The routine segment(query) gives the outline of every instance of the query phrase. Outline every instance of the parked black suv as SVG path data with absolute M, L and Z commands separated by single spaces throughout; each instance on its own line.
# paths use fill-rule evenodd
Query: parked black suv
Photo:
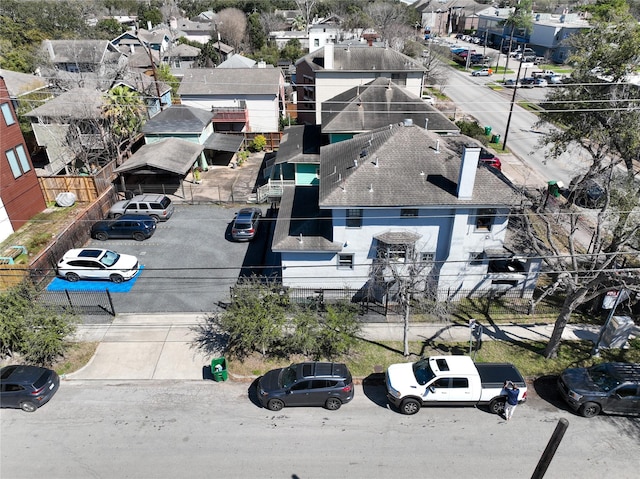
M 258 396 L 263 406 L 273 411 L 279 411 L 285 406 L 323 406 L 330 410 L 338 410 L 342 404 L 351 401 L 354 395 L 354 387 L 352 377 L 345 363 L 307 362 L 305 363 L 293 364 L 289 367 L 271 370 L 259 379 L 258 386 Z
M 20 408 L 24 411 L 29 412 L 33 412 L 50 400 L 57 391 L 59 386 L 59 376 L 55 371 L 37 366 L 23 365 L 11 365 L 2 368 L 0 371 L 0 405 L 4 408 Z
M 93 224 L 91 230 L 91 237 L 103 241 L 113 238 L 123 238 L 127 239 L 132 238 L 138 241 L 142 241 L 152 236 L 156 229 L 156 222 L 154 218 L 144 215 L 124 215 L 114 220 L 104 220 Z
M 583 417 L 592 417 L 597 415 L 602 411 L 608 413 L 630 415 L 640 415 L 640 364 L 632 363 L 604 363 L 588 368 L 570 368 L 565 370 L 558 379 L 558 388 L 563 398 L 574 411 L 578 411 Z

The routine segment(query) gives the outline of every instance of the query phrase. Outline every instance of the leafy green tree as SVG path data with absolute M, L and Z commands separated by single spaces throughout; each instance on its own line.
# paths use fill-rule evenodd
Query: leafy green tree
M 7 356 L 21 355 L 26 362 L 39 365 L 49 365 L 59 357 L 63 356 L 67 346 L 66 338 L 75 331 L 76 318 L 71 313 L 59 313 L 37 302 L 37 292 L 33 286 L 23 283 L 6 292 L 0 293 L 0 354 Z
M 282 294 L 280 289 L 275 289 L 263 284 L 257 279 L 249 278 L 234 289 L 235 295 L 231 304 L 219 317 L 219 326 L 228 336 L 225 350 L 240 358 L 245 357 L 253 351 L 258 351 L 264 356 L 277 347 L 283 336 L 283 328 L 285 324 L 285 309 L 288 297 Z
M 258 50 L 263 47 L 266 43 L 267 36 L 262 25 L 260 15 L 259 13 L 253 13 L 248 16 L 248 25 L 247 32 L 249 36 L 250 46 L 252 51 Z
M 325 358 L 332 359 L 349 352 L 353 347 L 357 341 L 357 335 L 360 330 L 360 324 L 357 319 L 357 310 L 354 305 L 347 303 L 341 303 L 337 305 L 326 305 L 326 313 L 322 315 L 316 337 L 314 343 L 314 353 L 315 359 Z
M 257 61 L 264 61 L 267 63 L 276 66 L 280 56 L 280 52 L 276 46 L 272 44 L 268 43 L 259 50 L 247 56 Z
M 138 8 L 138 23 L 141 28 L 147 28 L 147 24 L 150 23 L 152 27 L 159 25 L 163 22 L 163 16 L 161 10 L 156 6 L 150 6 L 145 2 L 141 2 Z
M 130 151 L 137 138 L 145 118 L 146 110 L 145 106 L 139 94 L 124 86 L 119 86 L 114 88 L 106 95 L 103 110 L 103 116 L 107 120 L 114 139 L 114 152 L 117 156 L 117 164 L 121 164 L 122 160 Z
M 541 122 L 563 126 L 552 130 L 544 138 L 544 143 L 551 146 L 551 156 L 558 156 L 574 145 L 589 154 L 588 169 L 581 177 L 585 179 L 597 178 L 609 169 L 610 162 L 623 163 L 630 175 L 633 171 L 633 162 L 639 160 L 640 144 L 640 91 L 628 80 L 640 67 L 640 58 L 637 54 L 640 49 L 640 25 L 626 11 L 612 22 L 598 22 L 581 34 L 571 36 L 568 40 L 574 52 L 568 61 L 574 66 L 570 82 L 549 91 L 540 116 Z
M 156 70 L 156 76 L 158 80 L 163 82 L 167 84 L 171 87 L 171 95 L 174 99 L 178 98 L 178 89 L 180 85 L 179 79 L 174 76 L 171 72 L 170 66 L 167 64 L 161 64 Z
M 285 46 L 280 52 L 280 58 L 289 60 L 294 63 L 305 54 L 305 51 L 303 50 L 299 40 L 297 39 L 290 39 Z
M 98 22 L 95 28 L 99 31 L 106 34 L 111 38 L 115 38 L 124 32 L 126 28 L 116 20 L 112 18 L 103 19 Z

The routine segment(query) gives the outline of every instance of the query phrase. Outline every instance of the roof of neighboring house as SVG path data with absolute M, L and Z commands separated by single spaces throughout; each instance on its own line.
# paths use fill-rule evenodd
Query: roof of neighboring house
M 201 32 L 210 35 L 212 30 L 215 28 L 213 21 L 193 21 L 187 18 L 176 18 L 175 21 L 176 29 L 186 33 L 192 34 L 197 32 Z
M 17 98 L 21 96 L 47 87 L 48 85 L 46 79 L 36 75 L 12 71 L 10 70 L 0 69 L 0 75 L 4 80 L 10 98 Z
M 464 207 L 480 205 L 490 207 L 518 205 L 519 198 L 515 191 L 501 174 L 482 165 L 477 168 L 472 199 L 461 199 L 457 197 L 457 184 L 461 166 L 461 155 L 448 147 L 448 137 L 441 137 L 414 125 L 396 124 L 367 133 L 360 134 L 349 140 L 324 146 L 321 150 L 320 177 L 320 206 L 325 208 L 392 207 Z
M 171 90 L 171 87 L 162 81 L 155 82 L 152 77 L 141 72 L 129 71 L 124 74 L 124 77 L 115 81 L 111 86 L 111 89 L 119 85 L 123 85 L 133 90 L 146 95 L 156 98 L 158 97 L 158 89 L 161 96 Z
M 275 164 L 290 163 L 320 163 L 321 129 L 320 125 L 295 125 L 284 128 L 283 135 L 278 148 Z
M 332 71 L 338 70 L 347 72 L 360 71 L 365 71 L 370 73 L 373 69 L 384 72 L 393 71 L 426 71 L 423 65 L 418 61 L 391 48 L 365 45 L 333 45 L 334 65 Z M 303 61 L 316 66 L 318 71 L 324 70 L 326 45 L 297 60 L 296 65 Z
M 142 132 L 146 134 L 168 134 L 172 133 L 179 134 L 184 134 L 188 133 L 197 134 L 201 134 L 202 132 L 212 120 L 213 114 L 209 111 L 184 105 L 175 105 L 165 109 L 146 122 L 142 128 Z
M 100 64 L 110 60 L 115 60 L 120 54 L 115 46 L 108 40 L 43 40 L 42 47 L 47 54 L 50 60 L 54 63 Z
M 218 65 L 217 68 L 254 68 L 256 64 L 256 61 L 238 54 L 234 54 Z
M 267 94 L 277 96 L 284 76 L 279 68 L 253 68 L 249 73 L 246 69 L 216 68 L 214 69 L 189 69 L 183 78 L 178 91 L 179 95 L 263 95 Z
M 156 50 L 148 50 L 142 47 L 137 49 L 136 49 L 134 53 L 128 55 L 127 58 L 128 58 L 127 63 L 130 68 L 151 68 L 151 58 L 156 65 L 160 65 L 160 53 Z
M 149 45 L 158 45 L 162 43 L 165 39 L 169 41 L 172 39 L 172 34 L 169 28 L 165 26 L 159 26 L 151 30 L 141 29 L 137 30 L 137 36 L 142 40 Z
M 67 119 L 77 120 L 98 119 L 102 117 L 102 108 L 104 100 L 104 93 L 96 89 L 82 88 L 76 88 L 61 94 L 57 97 L 50 100 L 24 115 L 28 117 L 43 117 Z
M 143 146 L 120 166 L 113 171 L 116 172 L 141 173 L 148 173 L 147 168 L 164 170 L 175 174 L 184 175 L 190 170 L 200 154 L 203 150 L 204 146 L 196 143 L 176 138 L 169 138 L 149 144 Z
M 474 0 L 417 0 L 413 3 L 411 3 L 411 7 L 415 8 L 418 12 L 431 13 L 435 12 L 439 9 L 443 12 L 448 12 L 449 8 L 457 9 L 461 9 L 463 8 L 470 14 L 474 12 L 479 11 L 488 6 L 482 3 L 477 2 Z
M 58 124 L 43 124 L 33 123 L 31 126 L 38 145 L 46 147 L 46 154 L 50 162 L 44 166 L 44 170 L 38 172 L 38 176 L 51 175 L 55 174 L 59 171 L 67 164 L 72 162 L 76 156 L 65 139 L 66 139 L 70 126 Z
M 214 133 L 205 140 L 204 145 L 206 149 L 229 152 L 238 152 L 244 141 L 244 137 L 241 135 L 236 135 L 220 133 Z
M 324 133 L 355 132 L 363 132 L 411 119 L 414 124 L 424 127 L 426 122 L 427 129 L 441 133 L 459 133 L 459 128 L 438 110 L 403 88 L 395 84 L 388 78 L 379 77 L 371 82 L 350 89 L 322 103 L 322 129 Z
M 200 53 L 202 49 L 186 44 L 179 44 L 172 47 L 166 52 L 164 53 L 164 57 L 174 58 L 176 57 L 180 58 L 184 58 L 197 57 Z
M 272 244 L 272 250 L 276 252 L 291 251 L 321 251 L 334 252 L 341 251 L 343 247 L 342 243 L 333 241 L 333 232 L 330 210 L 320 210 L 318 206 L 318 187 L 310 186 L 296 187 L 292 185 L 283 187 L 283 193 L 279 209 L 278 219 L 275 226 Z

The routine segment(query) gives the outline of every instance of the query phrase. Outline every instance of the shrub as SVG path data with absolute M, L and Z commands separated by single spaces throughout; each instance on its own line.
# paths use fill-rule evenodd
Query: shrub
M 257 135 L 253 140 L 250 146 L 251 150 L 258 152 L 259 151 L 263 151 L 266 146 L 267 142 L 265 136 L 263 135 Z

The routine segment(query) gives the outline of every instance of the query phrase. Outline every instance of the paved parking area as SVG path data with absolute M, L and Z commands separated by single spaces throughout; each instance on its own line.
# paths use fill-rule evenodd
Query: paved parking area
M 155 234 L 146 241 L 125 240 L 91 241 L 86 246 L 108 248 L 118 252 L 136 256 L 145 267 L 129 293 L 112 293 L 116 313 L 193 312 L 215 311 L 219 302 L 229 302 L 229 287 L 235 284 L 240 274 L 247 275 L 261 270 L 267 255 L 271 222 L 267 218 L 262 221 L 257 238 L 252 242 L 240 243 L 231 241 L 230 228 L 235 212 L 242 206 L 192 205 L 186 204 L 176 204 L 176 212 L 169 221 L 159 223 Z M 105 282 L 105 288 L 109 287 L 110 283 Z

